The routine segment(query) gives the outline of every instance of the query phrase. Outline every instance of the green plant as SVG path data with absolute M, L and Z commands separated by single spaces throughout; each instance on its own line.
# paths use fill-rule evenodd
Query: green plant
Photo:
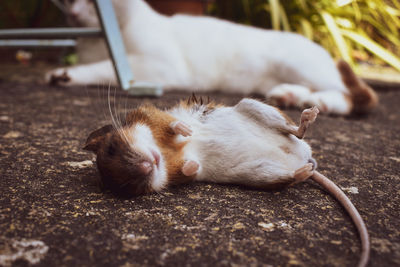
M 368 61 L 378 64 L 386 63 L 400 71 L 400 16 L 400 3 L 396 0 L 318 0 L 314 1 L 298 0 L 217 0 L 210 14 L 212 14 L 242 23 L 278 30 L 294 31 L 304 35 L 308 38 L 321 44 L 336 58 L 343 58 L 355 67 L 357 61 Z
M 65 20 L 63 15 L 57 7 L 49 0 L 32 0 L 26 1 L 4 0 L 0 0 L 0 29 L 40 27 L 48 27 L 61 26 L 65 24 Z

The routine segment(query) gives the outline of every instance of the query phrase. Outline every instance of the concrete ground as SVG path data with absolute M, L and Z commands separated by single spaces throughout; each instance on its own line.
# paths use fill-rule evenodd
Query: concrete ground
M 102 86 L 90 88 L 77 87 L 65 88 L 40 85 L 36 81 L 41 68 L 23 68 L 1 67 L 0 74 L 0 265 L 25 266 L 32 263 L 41 266 L 132 266 L 155 265 L 178 266 L 356 266 L 360 251 L 360 243 L 355 227 L 341 206 L 316 184 L 310 181 L 279 191 L 261 191 L 235 186 L 195 183 L 168 189 L 162 194 L 153 194 L 130 199 L 120 199 L 100 189 L 96 167 L 92 163 L 93 155 L 81 149 L 89 133 L 110 120 Z M 306 139 L 312 146 L 320 171 L 342 187 L 358 209 L 368 228 L 372 245 L 370 266 L 400 266 L 400 86 L 375 86 L 382 101 L 377 110 L 365 117 L 338 117 L 320 116 L 310 130 Z M 180 99 L 188 97 L 191 93 L 171 92 L 158 99 L 129 97 L 119 92 L 115 96 L 115 107 L 121 112 L 134 107 L 146 100 L 160 107 L 170 107 Z M 242 96 L 214 92 L 209 94 L 214 99 L 230 105 L 237 103 Z M 290 110 L 287 114 L 297 121 L 301 112 Z

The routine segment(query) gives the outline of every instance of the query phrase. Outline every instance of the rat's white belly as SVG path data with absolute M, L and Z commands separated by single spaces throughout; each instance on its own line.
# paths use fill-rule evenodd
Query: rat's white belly
M 243 183 L 243 178 L 248 179 L 265 180 L 274 179 L 278 176 L 281 177 L 290 175 L 293 172 L 306 164 L 311 157 L 311 149 L 304 141 L 300 140 L 292 135 L 284 135 L 275 129 L 264 128 L 240 114 L 232 108 L 218 108 L 208 115 L 206 119 L 200 123 L 187 122 L 193 126 L 193 133 L 188 144 L 185 148 L 185 153 L 195 155 L 201 166 L 201 171 L 196 175 L 196 180 L 233 183 Z

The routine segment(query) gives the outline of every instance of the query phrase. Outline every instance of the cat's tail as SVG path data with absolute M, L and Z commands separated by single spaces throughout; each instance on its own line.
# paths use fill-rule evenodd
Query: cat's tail
M 349 64 L 343 60 L 341 60 L 337 63 L 337 67 L 340 73 L 342 79 L 345 85 L 348 89 L 350 93 L 350 97 L 353 105 L 352 112 L 357 113 L 365 113 L 370 111 L 378 105 L 379 99 L 377 95 L 373 89 L 369 86 L 355 74 Z

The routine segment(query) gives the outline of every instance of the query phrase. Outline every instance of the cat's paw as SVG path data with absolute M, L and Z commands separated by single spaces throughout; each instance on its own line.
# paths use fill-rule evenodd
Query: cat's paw
M 67 86 L 70 84 L 71 80 L 71 78 L 69 74 L 68 73 L 67 69 L 61 68 L 57 68 L 59 69 L 52 70 L 46 73 L 45 76 L 45 81 L 47 84 L 54 85 L 62 85 Z
M 293 93 L 289 92 L 287 92 L 287 93 L 279 95 L 271 95 L 268 99 L 268 101 L 271 105 L 285 108 L 294 107 L 295 107 L 298 101 L 298 100 Z
M 286 84 L 280 84 L 271 89 L 267 94 L 268 102 L 273 105 L 286 108 L 291 107 L 300 107 L 304 101 L 308 98 L 311 92 L 308 88 L 300 85 Z

